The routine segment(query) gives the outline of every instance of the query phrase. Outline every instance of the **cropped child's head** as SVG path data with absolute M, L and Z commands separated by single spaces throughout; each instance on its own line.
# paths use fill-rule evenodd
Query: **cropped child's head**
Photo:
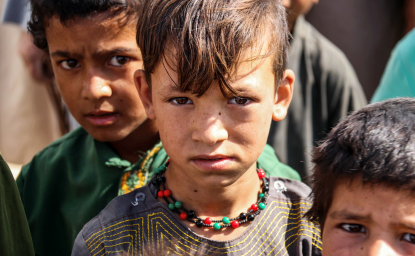
M 171 158 L 170 169 L 177 165 L 184 170 L 191 168 L 198 170 L 187 175 L 209 175 L 223 169 L 222 177 L 235 178 L 243 174 L 236 171 L 255 168 L 255 162 L 265 146 L 272 118 L 277 121 L 284 118 L 291 99 L 292 85 L 294 78 L 293 72 L 285 70 L 287 61 L 288 35 L 284 8 L 278 0 L 237 0 L 233 1 L 211 0 L 206 1 L 188 0 L 180 1 L 156 0 L 145 2 L 138 24 L 137 41 L 143 55 L 144 69 L 136 73 L 136 80 L 140 95 L 149 117 L 157 121 L 164 147 Z
M 282 0 L 284 7 L 286 7 L 288 12 L 287 17 L 288 23 L 290 30 L 293 29 L 295 22 L 300 15 L 304 15 L 308 13 L 314 4 L 318 4 L 319 0 Z
M 133 133 L 147 118 L 134 85 L 133 77 L 135 70 L 142 68 L 142 60 L 141 53 L 135 42 L 138 13 L 141 6 L 140 0 L 111 0 L 105 1 L 85 0 L 81 1 L 75 0 L 31 0 L 32 15 L 28 27 L 36 45 L 49 53 L 57 82 L 63 98 L 69 110 L 76 120 L 97 140 L 113 142 L 121 140 Z
M 323 250 L 325 255 L 415 255 L 415 203 L 413 199 L 415 188 L 415 99 L 401 98 L 372 104 L 360 110 L 353 113 L 335 127 L 321 145 L 314 150 L 314 203 L 308 214 L 311 218 L 319 222 L 323 230 Z

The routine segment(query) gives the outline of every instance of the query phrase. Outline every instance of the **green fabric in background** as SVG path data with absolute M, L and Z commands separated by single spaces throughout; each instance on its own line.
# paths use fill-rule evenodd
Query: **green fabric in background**
M 399 97 L 415 97 L 415 29 L 414 29 L 406 35 L 397 45 L 394 49 L 389 60 L 379 86 L 372 98 L 371 102 L 377 102 L 388 99 Z
M 9 256 L 29 256 L 34 255 L 34 250 L 27 220 L 15 181 L 10 170 L 0 154 L 0 255 Z

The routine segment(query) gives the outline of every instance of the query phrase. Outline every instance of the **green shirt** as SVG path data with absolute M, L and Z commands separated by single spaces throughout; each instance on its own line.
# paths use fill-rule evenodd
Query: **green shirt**
M 17 187 L 11 172 L 0 154 L 0 255 L 14 256 L 29 255 L 27 256 L 34 255 L 34 251 L 31 237 L 23 206 L 19 196 Z
M 381 82 L 374 95 L 371 101 L 372 103 L 392 98 L 401 97 L 415 97 L 415 29 L 414 29 L 406 35 L 397 45 L 393 51 L 381 80 Z
M 53 255 L 70 255 L 75 238 L 84 225 L 103 210 L 108 203 L 117 196 L 121 178 L 124 172 L 138 169 L 141 161 L 130 166 L 129 162 L 119 159 L 118 155 L 112 150 L 109 144 L 95 140 L 82 128 L 78 128 L 50 145 L 35 156 L 31 163 L 23 167 L 22 171 L 17 180 L 18 186 L 26 213 L 36 253 L 40 256 Z M 299 176 L 295 171 L 279 162 L 274 153 L 273 149 L 267 146 L 258 161 L 259 167 L 271 174 L 299 180 Z M 153 171 L 167 160 L 167 155 L 162 149 L 154 158 L 149 168 L 148 181 Z

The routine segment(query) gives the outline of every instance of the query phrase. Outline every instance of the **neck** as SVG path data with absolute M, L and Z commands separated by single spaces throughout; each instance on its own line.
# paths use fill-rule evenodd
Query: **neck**
M 204 186 L 194 181 L 178 170 L 169 167 L 165 174 L 166 180 L 166 187 L 171 190 L 175 199 L 181 201 L 186 209 L 195 211 L 196 215 L 201 218 L 210 217 L 216 219 L 220 219 L 226 217 L 233 218 L 239 216 L 240 212 L 245 212 L 257 201 L 261 183 L 258 177 L 255 164 L 244 173 L 244 174 L 231 184 L 221 187 Z
M 127 160 L 132 163 L 136 162 L 143 156 L 145 152 L 153 147 L 159 140 L 158 128 L 154 121 L 147 119 L 146 121 L 130 134 L 122 140 L 110 143 L 117 153 L 122 159 Z

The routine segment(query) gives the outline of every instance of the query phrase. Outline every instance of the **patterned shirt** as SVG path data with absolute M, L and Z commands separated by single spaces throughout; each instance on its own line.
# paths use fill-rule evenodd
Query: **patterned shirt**
M 321 244 L 320 231 L 316 223 L 313 223 L 302 217 L 311 206 L 308 197 L 311 190 L 304 184 L 295 180 L 271 177 L 270 182 L 270 192 L 267 201 L 267 206 L 255 219 L 244 233 L 237 238 L 229 241 L 217 241 L 199 236 L 190 229 L 184 225 L 177 214 L 169 210 L 167 206 L 156 199 L 156 188 L 152 183 L 131 193 L 116 198 L 96 217 L 86 224 L 76 238 L 72 254 L 77 256 L 92 255 L 96 256 L 109 255 L 204 255 L 321 255 Z

